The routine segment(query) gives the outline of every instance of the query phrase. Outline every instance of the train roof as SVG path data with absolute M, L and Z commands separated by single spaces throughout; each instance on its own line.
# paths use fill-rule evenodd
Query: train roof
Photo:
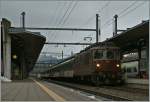
M 116 46 L 111 42 L 97 42 L 99 43 L 95 43 L 87 47 L 83 50 L 76 54 L 67 58 L 56 64 L 50 67 L 52 68 L 49 69 L 53 69 L 53 67 L 54 67 L 65 62 L 74 58 L 75 58 L 75 56 L 90 49 L 94 47 L 103 47 L 110 46 L 108 47 Z
M 74 55 L 72 56 L 71 56 L 67 58 L 66 58 L 58 63 L 54 65 L 52 65 L 50 69 L 53 68 L 53 67 L 65 62 L 75 57 L 75 55 Z
M 105 46 L 109 47 L 113 47 L 116 46 L 114 43 L 110 42 L 97 42 L 99 43 L 95 43 L 85 48 L 84 50 L 80 51 L 80 53 L 81 53 L 90 49 L 94 47 L 107 47 Z
M 54 68 L 64 64 L 73 60 L 75 59 L 73 58 L 71 58 L 58 64 L 54 65 L 51 69 L 55 69 Z

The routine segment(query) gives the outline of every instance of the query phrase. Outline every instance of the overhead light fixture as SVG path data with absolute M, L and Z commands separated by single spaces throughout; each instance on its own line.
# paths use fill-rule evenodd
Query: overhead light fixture
M 126 54 L 124 55 L 123 56 L 123 57 L 127 57 L 129 55 Z
M 13 59 L 17 59 L 17 55 L 14 54 L 12 57 Z

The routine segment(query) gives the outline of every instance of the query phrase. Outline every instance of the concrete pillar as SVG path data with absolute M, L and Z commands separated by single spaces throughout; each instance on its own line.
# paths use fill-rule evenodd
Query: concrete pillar
M 0 77 L 3 76 L 3 70 L 2 72 L 3 68 L 3 64 L 2 60 L 3 62 L 2 53 L 2 48 L 3 50 L 2 46 L 3 48 L 2 43 L 2 33 L 1 35 L 2 31 L 2 21 L 0 24 L 1 27 L 0 28 L 1 33 L 0 34 L 1 41 L 0 44 L 1 47 L 0 54 L 1 61 L 0 59 L 1 69 L 0 71 L 1 75 Z M 1 83 L 0 81 L 0 85 L 1 87 Z M 0 94 L 0 98 L 1 100 L 1 96 Z M 0 90 L 2 93 L 1 89 Z
M 11 25 L 11 24 L 8 20 L 4 19 L 2 19 L 2 32 L 3 36 L 2 40 L 4 41 L 2 41 L 3 47 L 3 61 L 4 73 L 4 77 L 9 78 L 7 79 L 11 79 L 11 37 L 8 32 L 8 30 Z
M 9 79 L 11 79 L 11 38 L 9 34 L 6 39 L 7 39 L 7 42 L 5 46 L 6 46 L 6 67 L 4 67 L 4 76 L 5 76 Z
M 146 58 L 147 56 L 146 61 L 146 66 L 147 74 L 149 74 L 149 39 L 147 39 L 146 42 Z
M 141 48 L 139 46 L 138 51 L 138 55 L 139 59 L 138 57 L 139 61 L 138 64 L 139 72 L 138 72 L 140 79 L 141 77 Z
M 26 69 L 25 60 L 24 52 L 22 52 L 22 54 L 21 59 L 22 57 L 21 62 L 21 73 L 22 77 L 21 75 L 22 79 L 24 79 L 26 75 L 26 71 L 25 67 Z

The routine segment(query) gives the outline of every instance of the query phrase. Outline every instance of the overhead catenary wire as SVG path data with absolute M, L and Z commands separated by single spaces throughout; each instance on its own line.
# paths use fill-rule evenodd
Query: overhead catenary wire
M 147 2 L 143 2 L 135 6 L 134 8 L 130 9 L 132 7 L 136 4 L 138 3 L 136 1 L 134 2 L 121 12 L 120 13 L 119 12 L 120 16 L 117 18 L 120 19 L 126 16 L 130 13 L 132 12 L 143 5 L 144 4 Z M 113 20 L 113 19 L 108 20 L 105 24 L 106 26 L 107 24 L 107 27 L 103 25 L 101 29 L 105 29 L 109 27 L 111 24 L 112 26 Z M 131 9 L 128 11 L 126 10 Z M 128 12 L 125 12 L 126 11 Z M 122 14 L 123 15 L 121 15 L 121 14 Z
M 60 20 L 58 25 L 60 25 L 63 21 L 68 12 L 72 5 L 73 1 L 71 2 L 70 3 L 66 11 Z
M 58 9 L 60 4 L 61 3 L 57 1 L 57 5 L 53 14 L 54 15 L 56 15 Z M 51 32 L 53 31 L 51 31 L 47 32 L 51 34 L 48 34 L 48 38 L 51 38 L 52 36 Z M 56 19 L 53 17 L 50 23 L 53 22 L 51 23 L 55 24 L 53 21 Z M 48 48 L 48 46 L 46 50 L 47 52 Z
M 62 6 L 59 6 L 58 4 L 57 12 L 55 14 L 56 16 L 53 24 L 55 24 L 55 27 L 57 25 L 59 17 L 59 13 L 60 14 L 62 9 L 64 9 L 66 4 L 68 3 L 64 2 Z M 54 35 L 55 31 L 52 31 L 50 35 L 51 35 L 51 39 Z M 60 3 L 60 2 L 59 1 L 59 3 Z M 58 10 L 58 8 L 59 8 L 59 9 Z
M 67 3 L 66 1 L 61 5 L 63 6 L 59 6 L 60 5 L 62 4 L 59 2 L 58 3 L 58 7 L 56 6 L 57 7 L 55 11 L 55 15 L 56 15 L 55 19 L 53 20 L 53 24 L 57 25 L 58 24 L 59 14 L 60 14 L 62 9 L 64 9 Z M 57 31 L 51 31 L 49 35 L 51 35 L 51 39 L 52 41 L 54 37 L 54 33 Z M 49 47 L 47 47 L 46 52 L 48 48 Z
M 132 7 L 136 4 L 137 4 L 138 1 L 134 1 L 134 2 L 130 4 L 132 5 L 130 5 L 126 8 L 121 11 L 118 15 L 120 15 L 124 13 L 126 11 Z
M 64 25 L 66 22 L 69 18 L 71 14 L 77 5 L 78 3 L 78 2 L 77 0 L 71 9 L 69 13 L 63 23 Z
M 101 14 L 101 13 L 104 9 L 110 5 L 111 1 L 109 1 L 97 11 L 99 12 L 97 13 Z M 91 20 L 95 18 L 95 15 L 94 15 L 92 16 L 87 20 L 85 24 L 87 24 L 91 21 L 93 21 Z M 88 36 L 92 36 L 93 38 L 93 34 L 89 34 Z M 95 11 L 95 13 L 96 13 L 96 12 Z
M 52 16 L 58 15 L 57 14 L 60 7 L 59 4 L 60 6 L 60 2 L 57 1 L 57 5 L 54 12 Z M 50 23 L 53 22 L 51 23 L 55 25 L 56 23 L 56 18 L 58 17 L 53 17 Z
M 74 4 L 73 3 L 73 2 L 70 3 L 74 5 L 72 5 L 72 7 L 69 6 L 65 14 L 65 15 L 68 14 L 67 16 L 64 16 L 64 22 L 62 19 L 62 23 L 59 23 L 63 25 L 64 25 L 68 19 L 75 8 L 78 2 L 77 0 Z M 68 10 L 71 9 L 70 11 Z M 56 39 L 56 34 L 55 37 Z M 70 13 L 67 13 L 68 12 Z
M 67 4 L 66 0 L 63 4 L 63 6 L 61 6 L 58 10 L 58 14 L 57 12 L 56 18 L 54 23 L 57 27 L 58 24 L 58 21 L 60 16 L 60 12 L 61 13 L 64 8 L 65 10 L 65 7 Z M 51 35 L 52 35 L 53 38 L 55 37 L 53 37 L 56 32 L 55 30 Z M 53 39 L 52 39 L 52 40 L 53 40 Z
M 73 1 L 71 1 L 68 6 L 63 16 L 62 15 L 62 19 L 61 17 L 57 24 L 58 27 L 60 24 L 61 24 L 65 17 L 68 11 L 72 5 Z M 54 36 L 54 40 L 56 37 L 56 33 Z M 57 32 L 55 30 L 55 32 L 53 34 Z
M 109 1 L 103 6 L 102 6 L 98 12 L 99 13 L 101 13 L 104 9 L 110 5 L 111 1 Z M 95 13 L 96 13 L 95 11 L 94 15 L 93 15 L 83 24 L 87 24 L 95 18 Z
M 65 20 L 64 20 L 63 24 L 65 24 L 69 18 L 71 14 L 74 10 L 78 3 L 78 1 L 76 1 L 69 13 Z M 72 36 L 74 34 L 72 30 Z M 72 46 L 73 48 L 75 47 L 73 46 Z M 73 51 L 73 50 L 72 49 L 72 51 Z
M 129 9 L 131 9 L 131 7 L 133 7 L 134 5 L 137 4 L 136 2 L 138 1 L 132 2 L 132 4 L 129 5 L 129 6 L 124 9 L 120 13 L 118 13 L 120 15 L 119 18 L 125 17 L 126 15 L 128 15 L 130 12 L 134 11 L 136 9 L 141 5 L 145 3 L 141 3 L 132 9 L 132 10 L 129 10 Z M 108 25 L 109 26 L 110 24 L 112 24 L 112 19 L 109 20 L 108 21 L 106 21 L 106 23 L 104 23 L 104 25 L 102 25 L 102 28 L 104 28 L 104 26 Z M 66 20 L 66 18 L 64 19 L 63 24 L 66 24 L 64 22 Z M 67 13 L 67 14 L 69 14 Z M 129 11 L 128 11 L 129 10 Z M 66 16 L 67 17 L 67 16 Z M 106 27 L 105 28 L 106 28 Z
M 146 1 L 143 2 L 136 6 L 134 8 L 122 15 L 121 14 L 119 18 L 121 18 L 127 15 L 135 10 L 140 7 L 147 2 L 144 2 Z
M 68 5 L 68 1 L 65 1 L 63 5 L 59 10 L 57 17 L 55 20 L 55 23 L 57 27 L 59 24 L 59 22 L 61 18 L 60 19 L 60 15 L 63 9 L 64 11 L 67 6 L 68 8 L 67 3 Z
M 117 14 L 120 15 L 118 18 L 121 18 L 131 12 L 140 6 L 140 5 L 143 4 L 142 2 L 141 4 L 137 5 L 136 7 L 127 12 L 127 13 L 123 14 L 125 12 L 136 4 L 137 4 L 137 1 L 134 2 L 126 8 L 119 13 Z M 112 21 L 113 19 L 110 19 L 108 21 L 106 21 L 107 22 L 102 25 L 102 28 L 104 28 L 104 27 L 106 28 L 109 26 L 114 22 Z M 106 25 L 109 25 L 106 27 Z M 122 14 L 122 15 L 121 15 Z

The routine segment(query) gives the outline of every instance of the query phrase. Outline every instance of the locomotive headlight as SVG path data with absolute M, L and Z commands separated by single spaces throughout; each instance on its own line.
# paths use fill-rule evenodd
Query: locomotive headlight
M 120 67 L 120 65 L 118 64 L 116 64 L 116 67 Z
M 96 64 L 97 67 L 100 67 L 100 64 Z

